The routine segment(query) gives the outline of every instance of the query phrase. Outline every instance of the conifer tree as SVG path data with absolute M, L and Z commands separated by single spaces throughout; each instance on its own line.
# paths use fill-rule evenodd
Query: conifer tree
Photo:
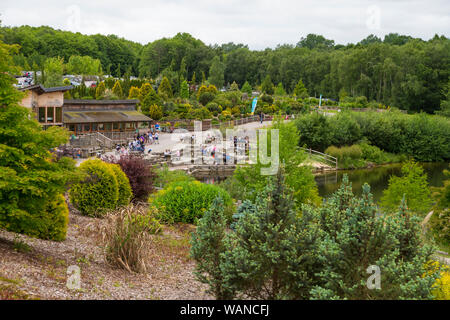
M 227 287 L 224 280 L 224 274 L 221 268 L 223 261 L 223 254 L 226 249 L 225 244 L 226 228 L 227 230 L 223 199 L 219 196 L 213 202 L 208 211 L 205 212 L 203 216 L 199 221 L 196 231 L 192 236 L 191 243 L 191 257 L 197 261 L 195 274 L 197 279 L 201 282 L 209 285 L 209 292 L 214 295 L 217 299 L 231 299 L 234 295 Z
M 172 98 L 173 97 L 173 93 L 171 85 L 167 77 L 163 77 L 163 78 L 158 88 L 158 94 L 162 97 L 166 99 Z
M 113 94 L 119 98 L 122 98 L 123 96 L 123 92 L 122 87 L 119 81 L 120 80 L 117 80 L 114 85 L 112 89 Z
M 303 99 L 308 97 L 309 95 L 306 88 L 303 83 L 301 79 L 300 79 L 297 84 L 294 90 L 294 94 L 299 98 Z
M 280 96 L 287 94 L 286 93 L 284 89 L 283 85 L 280 81 L 275 89 L 275 95 L 279 95 Z
M 226 286 L 230 292 L 234 292 L 240 297 L 249 297 L 255 299 L 303 299 L 308 298 L 309 292 L 316 284 L 316 264 L 313 253 L 316 240 L 318 236 L 317 229 L 310 222 L 309 216 L 298 218 L 291 192 L 284 183 L 284 175 L 281 168 L 276 176 L 254 203 L 246 200 L 239 211 L 238 219 L 233 226 L 236 232 L 231 232 L 226 240 L 226 249 L 221 269 L 225 276 Z
M 186 80 L 185 80 L 181 83 L 180 96 L 180 97 L 184 99 L 188 99 L 189 97 L 189 88 L 188 84 Z
M 318 249 L 317 256 L 322 265 L 318 269 L 321 284 L 311 290 L 311 298 L 316 299 L 432 299 L 431 290 L 437 276 L 436 272 L 429 272 L 427 265 L 434 251 L 433 247 L 422 243 L 419 219 L 407 213 L 404 201 L 397 213 L 390 215 L 380 215 L 371 195 L 369 185 L 364 184 L 361 199 L 354 196 L 347 176 L 344 176 L 341 187 L 327 202 L 323 207 L 317 209 L 316 221 L 318 221 L 322 236 L 318 242 Z M 367 282 L 370 275 L 367 270 L 371 266 L 376 266 L 380 272 L 380 289 L 367 287 Z M 305 207 L 303 213 L 311 214 L 310 209 Z
M 239 91 L 239 87 L 237 83 L 234 81 L 233 82 L 230 87 L 230 91 Z
M 140 89 L 138 87 L 132 86 L 131 87 L 129 91 L 128 99 L 139 99 L 140 95 Z
M 252 95 L 252 88 L 250 84 L 249 84 L 247 80 L 243 85 L 241 89 L 241 92 L 246 93 L 250 96 Z
M 103 81 L 99 83 L 96 89 L 96 99 L 102 99 L 104 97 L 106 90 L 106 88 L 104 83 Z

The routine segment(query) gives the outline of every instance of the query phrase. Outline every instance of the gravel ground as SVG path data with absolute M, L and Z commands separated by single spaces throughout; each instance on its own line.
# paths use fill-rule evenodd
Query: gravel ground
M 127 271 L 110 266 L 105 261 L 104 254 L 98 234 L 95 230 L 102 223 L 101 219 L 88 218 L 78 214 L 72 209 L 70 215 L 70 221 L 66 240 L 62 242 L 55 242 L 36 239 L 0 230 L 0 296 L 5 287 L 18 293 L 16 297 L 22 297 L 24 293 L 31 298 L 44 299 L 185 299 L 211 299 L 212 297 L 205 292 L 206 286 L 196 281 L 193 272 L 195 266 L 193 261 L 189 258 L 189 239 L 192 226 L 165 227 L 162 235 L 153 236 L 153 245 L 148 253 L 149 263 L 148 272 L 144 274 L 131 273 Z M 81 290 L 71 290 L 67 288 L 67 268 L 73 265 L 79 266 L 81 273 Z

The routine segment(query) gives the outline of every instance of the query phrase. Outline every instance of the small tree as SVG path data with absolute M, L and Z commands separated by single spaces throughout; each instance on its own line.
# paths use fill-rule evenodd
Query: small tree
M 406 198 L 410 211 L 418 213 L 426 213 L 431 207 L 432 201 L 431 196 L 431 192 L 428 186 L 427 177 L 426 173 L 424 173 L 423 168 L 417 163 L 412 160 L 407 162 L 403 165 L 401 170 L 402 174 L 401 177 L 391 176 L 389 180 L 389 185 L 387 189 L 383 191 L 383 195 L 381 199 L 381 204 L 384 209 L 393 211 L 398 207 L 404 196 Z
M 222 197 L 218 196 L 213 202 L 210 208 L 199 221 L 196 232 L 192 234 L 191 245 L 191 257 L 197 261 L 195 274 L 197 279 L 201 282 L 209 285 L 209 292 L 213 294 L 218 299 L 229 299 L 233 298 L 233 294 L 226 286 L 224 279 L 224 274 L 221 268 L 224 259 L 223 254 L 225 251 L 226 220 L 224 212 L 224 205 Z
M 285 91 L 282 83 L 280 81 L 277 86 L 275 90 L 275 95 L 277 95 L 281 96 L 286 94 L 286 91 Z
M 261 88 L 262 92 L 267 94 L 272 95 L 274 92 L 274 87 L 270 77 L 270 75 L 266 75 L 265 79 L 264 80 L 261 85 Z
M 138 87 L 132 86 L 131 87 L 129 91 L 128 99 L 139 99 L 140 95 L 140 89 Z
M 49 58 L 45 61 L 44 66 L 45 79 L 44 84 L 45 87 L 52 87 L 59 86 L 61 85 L 63 80 L 62 77 L 64 69 L 64 60 L 65 59 L 57 57 L 59 58 Z
M 103 81 L 99 83 L 96 89 L 96 99 L 102 99 L 104 97 L 106 90 L 106 88 L 104 83 Z
M 315 299 L 428 299 L 432 298 L 431 291 L 435 280 L 437 276 L 437 272 L 428 273 L 427 265 L 435 249 L 431 246 L 422 244 L 421 229 L 418 218 L 407 213 L 405 202 L 395 214 L 379 215 L 377 208 L 373 201 L 369 185 L 365 183 L 361 199 L 354 196 L 346 174 L 340 188 L 322 207 L 317 209 L 317 216 L 313 219 L 318 222 L 322 234 L 317 244 L 319 249 L 316 255 L 322 264 L 319 268 L 320 285 L 311 290 L 311 297 Z M 369 266 L 377 266 L 380 271 L 380 282 L 381 290 L 367 287 L 368 275 L 367 271 Z M 306 206 L 302 212 L 312 215 Z
M 235 231 L 227 237 L 227 245 L 221 269 L 225 276 L 226 287 L 231 291 L 246 297 L 257 299 L 304 299 L 308 297 L 309 292 L 316 283 L 314 275 L 317 271 L 313 253 L 316 240 L 318 235 L 313 225 L 309 225 L 308 216 L 302 220 L 298 218 L 291 192 L 285 186 L 282 170 L 280 170 L 274 180 L 257 199 L 254 203 L 245 201 L 235 217 L 239 217 L 234 225 Z
M 300 79 L 297 84 L 294 90 L 294 94 L 299 98 L 303 99 L 309 97 L 309 96 L 308 92 L 301 79 Z
M 237 83 L 234 81 L 233 82 L 230 87 L 230 91 L 239 91 L 239 87 Z
M 170 83 L 167 77 L 163 77 L 163 78 L 158 88 L 158 94 L 166 99 L 174 97 L 173 96 L 173 91 Z
M 250 84 L 249 84 L 247 80 L 243 85 L 241 89 L 241 92 L 246 93 L 250 96 L 252 95 L 252 88 Z
M 117 80 L 114 85 L 112 89 L 113 94 L 117 96 L 118 98 L 122 98 L 123 96 L 123 92 L 122 87 L 119 81 Z
M 189 88 L 188 84 L 186 80 L 185 80 L 181 83 L 180 96 L 180 97 L 184 99 L 188 99 L 189 97 Z
M 154 104 L 150 106 L 148 114 L 150 118 L 151 118 L 154 120 L 158 120 L 162 118 L 163 114 L 162 108 L 159 106 Z

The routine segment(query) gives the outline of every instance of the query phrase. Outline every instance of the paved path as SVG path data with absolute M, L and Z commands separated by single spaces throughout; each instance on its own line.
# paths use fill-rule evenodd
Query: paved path
M 145 152 L 147 155 L 148 150 L 151 149 L 153 153 L 158 153 L 163 152 L 168 149 L 172 151 L 173 149 L 180 141 L 175 138 L 176 134 L 166 133 L 159 133 L 159 144 L 152 143 L 154 144 L 147 144 L 145 148 Z M 233 126 L 236 128 L 248 130 L 253 130 L 261 128 L 270 126 L 272 123 L 272 121 L 265 121 L 262 123 L 258 122 L 252 122 L 240 125 Z M 79 165 L 87 159 L 76 159 L 77 165 Z M 105 153 L 106 156 L 115 155 L 115 151 Z M 188 135 L 193 134 L 190 132 L 185 134 Z M 204 133 L 208 131 L 204 131 Z

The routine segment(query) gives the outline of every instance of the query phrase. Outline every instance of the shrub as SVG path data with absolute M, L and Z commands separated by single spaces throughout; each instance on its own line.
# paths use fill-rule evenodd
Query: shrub
M 154 186 L 153 186 L 156 175 L 153 168 L 149 162 L 141 156 L 135 155 L 122 155 L 118 160 L 114 157 L 110 157 L 106 158 L 107 162 L 118 164 L 127 177 L 131 186 L 132 192 L 133 193 L 132 200 L 135 201 L 143 200 L 147 200 L 148 195 L 154 191 Z
M 115 212 L 110 212 L 106 217 L 106 222 L 101 230 L 102 237 L 105 244 L 106 254 L 106 259 L 110 264 L 127 270 L 131 272 L 145 272 L 147 268 L 145 257 L 150 244 L 150 234 L 154 234 L 159 232 L 161 226 L 154 216 L 154 212 L 148 212 L 147 208 L 131 206 L 122 208 Z
M 121 170 L 121 167 L 117 164 L 111 164 L 111 168 L 112 168 L 116 176 L 118 184 L 119 192 L 118 200 L 117 203 L 117 207 L 125 206 L 129 204 L 130 200 L 131 200 L 132 194 L 130 183 L 128 178 L 125 173 Z
M 355 167 L 359 167 L 364 165 L 364 161 L 362 159 L 362 151 L 359 145 L 353 145 L 351 146 L 345 146 L 340 148 L 333 146 L 328 147 L 325 151 L 325 153 L 337 158 L 339 167 L 344 168 Z
M 117 179 L 113 169 L 109 164 L 97 159 L 93 160 L 88 160 L 82 163 L 79 168 L 86 176 L 83 180 L 72 185 L 69 194 L 71 203 L 84 214 L 91 216 L 104 215 L 106 211 L 115 209 L 116 207 L 119 196 L 119 188 Z
M 232 203 L 232 199 L 226 191 L 215 185 L 205 184 L 198 181 L 182 181 L 172 183 L 162 190 L 151 196 L 149 200 L 150 205 L 159 209 L 161 220 L 170 223 L 180 222 L 189 223 L 196 223 L 203 215 L 206 210 L 208 210 L 213 200 L 219 195 L 223 198 L 225 207 L 227 208 L 227 214 L 231 219 Z
M 403 198 L 406 198 L 407 204 L 410 211 L 423 214 L 427 212 L 431 207 L 432 202 L 430 190 L 428 186 L 427 175 L 419 164 L 413 161 L 408 161 L 402 166 L 401 173 L 401 177 L 391 176 L 389 180 L 389 185 L 387 189 L 383 191 L 383 195 L 381 199 L 381 204 L 383 208 L 390 210 L 395 209 L 399 205 Z

